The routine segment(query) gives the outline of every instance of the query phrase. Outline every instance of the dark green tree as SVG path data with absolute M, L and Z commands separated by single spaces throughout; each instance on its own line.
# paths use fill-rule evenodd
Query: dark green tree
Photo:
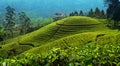
M 78 12 L 76 10 L 74 13 L 74 16 L 79 16 Z
M 11 35 L 13 39 L 13 28 L 15 25 L 15 9 L 9 6 L 7 6 L 6 8 L 7 14 L 6 12 L 6 17 L 5 30 L 9 30 L 11 34 Z
M 106 13 L 107 11 L 107 18 L 113 20 L 114 20 L 114 27 L 117 27 L 120 20 L 120 15 L 119 17 L 120 11 L 119 12 L 120 8 L 120 4 L 119 0 L 103 0 L 105 1 L 105 5 L 106 3 L 108 7 Z
M 102 19 L 106 18 L 106 15 L 103 9 L 102 11 L 101 9 L 100 18 L 104 18 Z
M 94 12 L 92 8 L 91 8 L 88 14 L 89 17 L 94 17 Z
M 115 27 L 120 26 L 118 24 L 120 20 L 120 4 L 116 7 L 118 8 L 114 10 L 116 11 L 113 13 L 112 19 L 113 19 L 115 23 L 114 22 L 114 26 L 117 26 Z
M 28 33 L 31 27 L 30 21 L 31 22 L 30 18 L 24 13 L 26 12 L 21 12 L 17 15 L 19 15 L 19 20 L 21 23 L 20 30 L 20 34 L 24 34 Z
M 82 10 L 80 10 L 79 16 L 84 16 L 84 14 Z
M 79 13 L 76 11 L 72 12 L 68 15 L 71 16 L 79 16 Z
M 101 13 L 99 8 L 97 7 L 95 10 L 95 16 L 96 18 L 100 18 L 100 13 Z
M 74 16 L 74 13 L 73 12 L 68 15 L 70 16 Z

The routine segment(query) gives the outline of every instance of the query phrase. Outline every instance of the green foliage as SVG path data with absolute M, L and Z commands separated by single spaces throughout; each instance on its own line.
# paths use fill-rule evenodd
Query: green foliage
M 76 11 L 75 11 L 71 13 L 70 12 L 69 16 L 79 16 L 79 13 Z
M 120 23 L 120 21 L 116 22 L 116 21 L 110 19 L 106 19 L 105 23 L 106 21 L 105 25 L 106 23 L 106 26 L 112 29 L 119 29 Z M 115 21 L 117 25 L 116 27 L 115 25 Z
M 100 10 L 98 7 L 94 10 L 92 9 L 89 11 L 87 16 L 97 18 L 101 19 L 105 19 L 106 17 L 106 12 L 105 14 L 104 10 Z
M 71 37 L 68 37 L 76 34 L 80 34 L 77 36 L 79 37 L 74 39 L 75 40 L 77 40 L 75 39 L 81 40 L 83 39 L 81 37 L 84 37 L 86 34 L 85 40 L 88 41 L 87 36 L 91 38 L 91 34 L 90 33 L 90 37 L 89 34 L 87 35 L 87 33 L 83 36 L 80 35 L 84 35 L 80 33 L 88 32 L 97 31 L 106 30 L 104 31 L 108 30 L 105 26 L 96 19 L 95 19 L 88 17 L 72 16 L 74 17 L 70 17 L 57 21 L 58 22 L 54 22 L 44 27 L 43 27 L 40 29 L 25 35 L 17 37 L 17 38 L 6 40 L 5 42 L 1 42 L 2 48 L 0 50 L 1 56 L 13 56 L 15 54 L 19 54 L 25 51 L 28 52 L 27 50 L 32 49 L 30 48 L 34 48 L 38 49 L 34 51 L 35 50 L 30 51 L 33 53 L 34 52 L 36 53 L 37 51 L 40 52 L 45 52 L 46 49 L 47 51 L 51 49 L 52 49 L 53 45 L 56 46 L 60 46 L 57 44 L 58 43 L 62 43 L 59 45 L 61 45 L 62 48 L 64 45 L 63 46 L 61 44 L 63 44 L 64 44 L 62 40 L 60 42 L 59 40 L 65 37 L 67 37 L 68 39 L 64 39 L 67 41 L 69 41 L 69 39 L 70 38 L 71 41 L 72 39 Z M 79 42 L 81 41 L 75 41 L 77 43 L 72 43 L 70 40 L 71 44 L 77 44 L 75 45 L 83 44 Z M 13 50 L 13 49 L 17 52 L 13 53 L 9 52 Z M 58 42 L 53 43 L 53 44 L 51 42 L 53 42 L 56 41 Z M 79 39 L 77 38 L 81 38 L 81 39 Z M 50 44 L 48 45 L 49 42 Z M 28 45 L 29 44 L 31 45 Z M 42 47 L 44 48 L 41 48 Z M 39 50 L 40 48 L 40 51 Z M 7 52 L 4 52 L 5 51 Z
M 104 19 L 106 18 L 106 12 L 105 14 L 104 10 L 100 10 L 97 6 L 95 10 L 94 10 L 91 8 L 89 12 L 86 12 L 86 13 L 81 10 L 80 11 L 79 13 L 76 11 L 70 13 L 69 16 L 86 16 L 95 18 Z
M 101 17 L 99 17 L 105 19 L 106 17 L 105 11 L 103 9 L 100 14 Z
M 119 12 L 120 8 L 120 1 L 118 0 L 103 0 L 106 2 L 104 3 L 108 5 L 107 11 L 106 9 L 108 21 L 109 19 L 114 20 L 113 22 L 113 26 L 111 27 L 115 28 L 119 28 L 120 15 L 119 17 L 120 11 Z
M 106 66 L 115 65 L 119 65 L 120 60 L 119 56 L 120 52 L 120 43 L 119 38 L 120 40 L 119 31 L 115 30 L 110 30 L 106 28 L 103 24 L 104 20 L 99 20 L 87 17 L 72 16 L 74 17 L 69 17 L 55 22 L 44 27 L 38 30 L 33 32 L 13 39 L 7 40 L 5 42 L 1 42 L 0 45 L 1 45 L 0 52 L 0 56 L 5 58 L 6 57 L 16 56 L 14 58 L 10 58 L 6 59 L 0 58 L 0 64 L 5 63 L 9 64 L 7 65 L 10 66 L 41 66 L 39 65 L 46 66 L 67 66 L 79 66 L 77 65 L 86 66 L 92 66 L 101 65 Z M 48 52 L 48 51 L 52 49 L 54 49 L 52 51 Z M 2 44 L 5 43 L 4 45 Z
M 14 13 L 15 9 L 9 6 L 7 6 L 6 9 L 7 13 L 6 14 L 6 20 L 7 22 L 4 27 L 5 27 L 5 30 L 7 30 L 11 32 L 11 36 L 13 39 L 13 28 L 15 25 L 15 16 L 14 18 L 15 14 L 15 11 Z
M 71 46 L 75 46 L 79 47 L 82 46 L 86 44 L 92 44 L 90 43 L 97 44 L 111 44 L 109 45 L 114 44 L 119 44 L 120 43 L 118 39 L 119 39 L 118 34 L 119 36 L 119 32 L 117 31 L 111 31 L 107 30 L 109 31 L 105 30 L 107 31 L 103 31 L 91 32 L 87 32 L 78 34 L 72 35 L 65 37 L 62 38 L 51 42 L 47 43 L 43 45 L 29 50 L 23 53 L 32 53 L 36 54 L 40 53 L 45 54 L 54 47 L 58 48 L 56 47 L 65 48 Z
M 33 25 L 32 26 L 35 30 L 39 29 L 49 24 L 53 23 L 53 18 L 40 18 L 40 17 L 36 19 L 33 18 L 32 21 Z
M 84 16 L 84 14 L 82 10 L 80 10 L 79 16 Z
M 88 13 L 89 18 L 90 17 L 94 17 L 95 15 L 93 9 L 91 9 Z
M 47 25 L 53 22 L 53 19 L 51 18 L 47 18 L 45 19 L 41 21 L 40 20 L 39 26 L 41 26 L 42 27 Z
M 82 48 L 73 47 L 69 47 L 65 49 L 55 48 L 48 53 L 47 55 L 35 54 L 28 54 L 30 53 L 25 54 L 21 57 L 15 57 L 11 59 L 2 59 L 1 57 L 0 62 L 1 63 L 5 62 L 7 65 L 8 66 L 27 66 L 25 65 L 30 66 L 52 66 L 50 65 L 55 66 L 79 66 L 77 65 L 84 66 L 111 66 L 115 65 L 118 66 L 120 65 L 119 61 L 120 63 L 120 44 L 112 45 L 107 44 L 103 45 L 91 44 L 87 44 L 83 46 L 80 47 Z
M 2 29 L 0 29 L 0 41 L 6 40 L 7 39 L 11 37 L 11 33 L 9 31 L 5 31 Z
M 24 13 L 26 12 L 20 12 L 19 15 L 19 20 L 21 25 L 20 28 L 20 34 L 24 34 L 28 33 L 31 27 L 30 21 L 31 22 L 30 18 Z
M 100 13 L 101 13 L 99 8 L 97 7 L 95 10 L 95 16 L 96 18 L 100 18 Z

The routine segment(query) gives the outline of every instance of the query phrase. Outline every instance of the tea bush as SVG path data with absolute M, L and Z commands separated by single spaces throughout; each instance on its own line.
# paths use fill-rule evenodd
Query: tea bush
M 0 58 L 0 64 L 6 63 L 7 66 L 120 66 L 120 44 L 114 45 L 105 44 L 105 45 L 92 44 L 88 44 L 84 46 L 81 46 L 81 48 L 75 47 L 69 47 L 65 49 L 57 48 L 52 49 L 47 55 L 35 54 L 29 54 L 31 53 L 24 54 L 21 58 L 20 56 L 7 59 L 4 59 Z

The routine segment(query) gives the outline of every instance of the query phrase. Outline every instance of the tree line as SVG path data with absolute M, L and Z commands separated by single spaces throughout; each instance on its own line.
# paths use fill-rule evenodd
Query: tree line
M 68 15 L 71 16 L 86 16 L 96 18 L 105 19 L 106 18 L 106 14 L 104 10 L 101 10 L 97 7 L 94 11 L 91 7 L 90 11 L 86 12 L 88 13 L 82 11 L 81 9 L 79 12 L 77 11 L 72 12 Z
M 91 9 L 88 13 L 83 12 L 82 10 L 79 12 L 75 11 L 69 14 L 69 16 L 86 16 L 98 18 L 103 18 L 101 19 L 106 18 L 107 20 L 107 26 L 111 28 L 113 28 L 117 29 L 115 28 L 120 29 L 120 22 L 119 24 L 120 20 L 120 0 L 103 0 L 104 2 L 105 7 L 107 7 L 106 12 L 103 11 L 105 10 L 101 10 L 98 8 L 94 9 L 96 10 Z

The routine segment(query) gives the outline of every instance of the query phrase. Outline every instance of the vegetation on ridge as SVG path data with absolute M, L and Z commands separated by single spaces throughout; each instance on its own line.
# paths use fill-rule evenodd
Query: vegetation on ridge
M 15 51 L 15 52 L 9 54 L 14 55 L 12 54 L 16 55 L 21 53 L 22 52 L 34 47 L 39 47 L 37 46 L 45 45 L 45 44 L 58 39 L 71 35 L 84 32 L 93 31 L 99 30 L 103 30 L 106 28 L 102 28 L 105 26 L 96 19 L 91 18 L 87 17 L 72 16 L 74 17 L 69 17 L 58 21 L 48 25 L 38 30 L 28 34 L 21 36 L 18 37 L 10 40 L 4 41 L 6 42 L 1 42 L 2 45 L 3 43 L 1 50 L 0 48 L 0 52 L 6 51 L 5 53 L 1 53 L 9 56 L 11 56 L 7 54 L 10 52 Z
M 91 9 L 90 11 L 86 13 L 81 10 L 80 11 L 79 13 L 76 11 L 69 14 L 69 16 L 65 15 L 61 13 L 55 13 L 54 17 L 51 19 L 52 18 L 47 19 L 41 23 L 40 22 L 34 23 L 35 20 L 30 19 L 25 12 L 21 12 L 16 15 L 15 13 L 15 9 L 9 6 L 6 9 L 6 18 L 3 18 L 3 25 L 0 25 L 0 65 L 3 66 L 120 66 L 120 30 L 119 32 L 120 25 L 119 23 L 120 19 L 120 15 L 119 17 L 120 11 L 120 4 L 119 0 L 104 0 L 106 5 L 108 7 L 106 12 L 97 8 L 95 10 Z

